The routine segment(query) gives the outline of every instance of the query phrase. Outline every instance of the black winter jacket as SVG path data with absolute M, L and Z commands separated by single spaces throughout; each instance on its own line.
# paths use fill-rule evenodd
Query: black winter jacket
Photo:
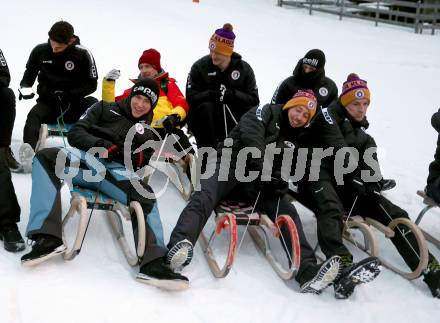
M 146 115 L 138 119 L 132 117 L 130 106 L 130 96 L 125 99 L 117 102 L 107 102 L 101 101 L 96 103 L 88 109 L 84 115 L 77 121 L 68 134 L 68 138 L 69 144 L 81 150 L 86 151 L 93 147 L 102 146 L 109 149 L 113 144 L 118 145 L 122 150 L 124 146 L 124 141 L 131 127 L 135 126 L 136 131 L 132 142 L 131 153 L 134 154 L 134 151 L 149 140 L 154 140 L 154 136 L 151 130 L 145 128 L 145 126 L 150 124 L 153 117 L 153 109 Z M 148 148 L 141 151 L 135 161 L 133 158 L 133 168 L 135 170 L 148 164 L 150 157 L 154 151 L 153 148 Z M 122 154 L 118 154 L 113 160 L 124 164 L 124 159 Z
M 232 165 L 235 165 L 235 161 L 239 150 L 244 147 L 256 147 L 261 153 L 263 157 L 267 144 L 276 143 L 276 148 L 308 148 L 307 170 L 310 166 L 313 148 L 325 148 L 334 146 L 338 149 L 345 146 L 345 142 L 339 129 L 326 110 L 319 110 L 312 123 L 305 127 L 296 129 L 291 127 L 288 121 L 287 112 L 282 110 L 283 104 L 268 104 L 264 106 L 252 109 L 243 116 L 239 123 L 231 132 L 229 137 L 233 139 L 233 146 Z M 273 165 L 272 173 L 280 173 L 280 170 L 283 157 L 283 150 L 280 154 L 276 155 Z M 297 154 L 298 150 L 296 149 L 293 155 L 291 176 L 295 170 Z M 219 153 L 224 146 L 222 143 L 218 150 Z
M 259 105 L 259 99 L 255 76 L 253 71 L 249 64 L 243 60 L 240 55 L 234 52 L 232 55 L 230 64 L 226 70 L 222 72 L 218 67 L 212 64 L 211 56 L 207 55 L 195 62 L 191 68 L 187 81 L 186 88 L 186 98 L 191 108 L 195 110 L 204 102 L 212 102 L 220 105 L 220 88 L 222 84 L 228 91 L 228 96 L 224 98 L 224 103 L 227 103 L 237 121 L 247 111 L 251 108 Z
M 275 92 L 272 99 L 272 104 L 284 104 L 291 99 L 296 92 L 301 89 L 312 89 L 318 101 L 318 106 L 327 107 L 338 98 L 338 90 L 336 84 L 330 78 L 326 77 L 324 67 L 310 73 L 304 74 L 302 68 L 302 58 L 297 64 L 293 72 L 293 75 L 284 80 L 278 87 Z
M 60 54 L 53 53 L 49 42 L 38 45 L 33 49 L 26 65 L 26 69 L 20 84 L 21 87 L 31 87 L 38 75 L 38 83 L 37 92 L 39 95 L 39 100 L 45 101 L 49 100 L 55 91 L 63 91 L 70 102 L 83 98 L 96 90 L 98 75 L 94 59 L 90 51 L 81 45 L 78 36 L 76 42 L 70 46 Z
M 339 100 L 331 105 L 328 109 L 339 128 L 344 138 L 346 147 L 351 147 L 356 148 L 359 154 L 359 166 L 358 170 L 366 170 L 370 171 L 370 174 L 376 173 L 378 177 L 382 178 L 379 167 L 372 168 L 371 163 L 367 162 L 364 156 L 367 149 L 372 148 L 378 148 L 373 137 L 364 131 L 370 126 L 366 118 L 366 116 L 361 122 L 357 121 L 351 117 Z M 370 156 L 375 160 L 377 167 L 379 164 L 376 152 Z
M 7 63 L 5 58 L 0 48 L 0 88 L 5 88 L 9 87 L 10 79 L 10 75 Z
M 435 113 L 434 113 L 431 119 L 431 123 L 433 127 L 439 134 L 437 141 L 437 145 L 434 157 L 434 161 L 431 162 L 429 166 L 429 174 L 427 179 L 427 183 L 430 184 L 440 177 L 440 110 Z

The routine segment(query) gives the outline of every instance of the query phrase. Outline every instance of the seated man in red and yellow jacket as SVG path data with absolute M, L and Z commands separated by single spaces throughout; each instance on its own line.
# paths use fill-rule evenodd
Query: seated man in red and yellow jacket
M 137 79 L 130 80 L 135 82 L 139 79 L 150 78 L 155 79 L 160 89 L 160 94 L 151 125 L 161 137 L 160 139 L 164 139 L 167 134 L 172 138 L 174 148 L 179 152 L 185 151 L 185 155 L 188 153 L 194 153 L 193 149 L 186 135 L 179 127 L 185 123 L 183 122 L 187 115 L 189 108 L 187 101 L 178 87 L 175 79 L 169 77 L 168 73 L 163 70 L 160 63 L 160 53 L 154 49 L 149 49 L 144 51 L 139 59 L 138 66 L 140 73 Z M 129 96 L 131 92 L 131 88 L 124 91 L 122 95 L 115 96 L 115 80 L 119 78 L 120 74 L 119 70 L 113 69 L 104 77 L 102 89 L 102 99 L 105 101 L 119 101 Z

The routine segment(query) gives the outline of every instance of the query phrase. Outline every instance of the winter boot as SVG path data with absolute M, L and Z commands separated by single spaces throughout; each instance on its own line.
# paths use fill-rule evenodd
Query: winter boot
M 32 163 L 35 153 L 32 147 L 27 143 L 23 143 L 20 147 L 19 151 L 19 155 L 20 161 L 23 167 L 23 172 L 26 173 L 31 173 L 32 169 Z
M 21 257 L 21 262 L 23 266 L 29 267 L 34 266 L 51 258 L 57 255 L 65 252 L 67 248 L 63 243 L 61 239 L 50 235 L 44 234 L 35 235 L 35 242 L 32 246 L 32 251 L 25 255 Z
M 151 285 L 160 288 L 168 290 L 175 290 L 175 291 L 187 289 L 189 287 L 189 283 L 188 278 L 178 273 L 173 272 L 165 263 L 163 258 L 158 258 L 146 264 L 141 267 L 139 272 L 136 277 L 137 281 Z
M 332 284 L 334 280 L 338 277 L 340 270 L 341 261 L 339 256 L 333 256 L 323 263 L 313 278 L 307 281 L 303 282 L 300 287 L 301 293 L 312 293 L 319 294 L 326 288 Z
M 393 179 L 382 179 L 380 182 L 381 186 L 382 184 L 382 189 L 380 190 L 384 191 L 393 189 L 396 185 L 396 181 Z
M 9 251 L 10 252 L 16 252 L 23 251 L 25 248 L 25 244 L 16 224 L 14 223 L 15 224 L 5 225 L 0 228 L 0 240 L 3 240 L 5 250 Z
M 437 260 L 434 259 L 429 263 L 427 268 L 424 273 L 424 281 L 428 286 L 433 296 L 437 298 L 440 298 L 440 265 Z
M 335 297 L 338 299 L 346 299 L 352 295 L 356 286 L 363 283 L 367 283 L 372 281 L 379 275 L 381 268 L 379 259 L 375 257 L 368 257 L 357 263 L 354 263 L 349 266 L 343 267 L 340 277 L 336 280 L 334 285 Z
M 166 257 L 166 263 L 173 271 L 181 268 L 188 265 L 191 261 L 193 256 L 193 247 L 192 243 L 188 240 L 184 239 L 173 246 L 169 251 Z
M 5 159 L 7 165 L 11 171 L 11 172 L 18 173 L 22 173 L 23 171 L 23 166 L 16 160 L 14 155 L 10 147 L 2 147 L 0 148 L 1 150 L 2 148 Z

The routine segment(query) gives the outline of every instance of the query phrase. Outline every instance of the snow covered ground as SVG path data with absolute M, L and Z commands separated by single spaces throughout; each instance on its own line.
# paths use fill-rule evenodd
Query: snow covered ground
M 430 125 L 430 117 L 439 107 L 440 43 L 438 35 L 415 35 L 412 30 L 383 25 L 377 28 L 370 22 L 347 19 L 339 21 L 336 16 L 321 14 L 308 15 L 306 10 L 276 7 L 276 0 L 202 0 L 196 5 L 189 0 L 67 1 L 27 0 L 2 2 L 1 37 L 0 46 L 9 64 L 12 78 L 11 87 L 17 90 L 31 49 L 37 44 L 46 41 L 50 26 L 61 18 L 72 23 L 83 44 L 93 52 L 101 79 L 110 68 L 119 68 L 123 74 L 117 85 L 117 93 L 129 86 L 128 78 L 137 75 L 137 60 L 143 50 L 153 47 L 162 52 L 162 64 L 184 89 L 186 76 L 193 62 L 208 52 L 208 41 L 214 30 L 227 22 L 232 23 L 237 36 L 235 48 L 254 69 L 262 103 L 268 102 L 278 83 L 290 75 L 298 59 L 313 47 L 323 49 L 327 57 L 326 72 L 340 88 L 349 72 L 356 72 L 368 82 L 372 95 L 372 103 L 369 111 L 370 131 L 381 148 L 381 163 L 386 177 L 396 179 L 398 186 L 386 195 L 407 210 L 414 220 L 423 205 L 415 191 L 424 187 L 428 166 L 435 150 L 436 134 Z M 0 322 L 290 322 L 439 322 L 440 312 L 439 300 L 433 299 L 421 280 L 410 282 L 385 269 L 375 282 L 358 289 L 349 301 L 336 301 L 330 288 L 320 296 L 299 294 L 296 282 L 283 283 L 246 236 L 233 270 L 225 279 L 214 279 L 198 246 L 192 264 L 183 272 L 191 279 L 191 289 L 180 293 L 169 293 L 135 282 L 136 270 L 128 266 L 100 213 L 95 212 L 81 253 L 73 262 L 50 261 L 30 270 L 20 267 L 19 256 L 0 249 Z M 165 195 L 158 199 L 167 238 L 184 204 L 171 186 Z M 28 218 L 31 180 L 29 175 L 14 175 L 13 179 L 22 209 L 20 228 L 24 233 Z M 17 117 L 13 137 L 13 149 L 17 152 L 25 119 L 33 102 L 17 101 Z M 421 225 L 440 237 L 440 212 L 436 210 L 428 214 Z M 315 221 L 309 213 L 299 208 L 311 243 L 316 242 Z M 388 245 L 383 249 L 392 256 L 396 252 Z M 68 195 L 64 194 L 64 207 L 68 207 Z

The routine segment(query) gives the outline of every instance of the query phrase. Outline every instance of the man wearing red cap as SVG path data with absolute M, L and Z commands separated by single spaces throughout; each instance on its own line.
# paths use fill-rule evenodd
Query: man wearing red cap
M 209 42 L 210 54 L 203 57 L 194 63 L 188 76 L 186 91 L 186 96 L 191 108 L 188 118 L 188 126 L 196 138 L 198 147 L 211 147 L 216 148 L 218 143 L 222 141 L 248 110 L 253 107 L 258 106 L 259 102 L 258 91 L 253 70 L 248 63 L 244 61 L 240 55 L 233 51 L 235 38 L 232 25 L 228 23 L 221 28 L 216 30 Z
M 189 109 L 189 107 L 174 78 L 170 78 L 168 73 L 163 70 L 160 60 L 162 55 L 156 50 L 152 48 L 144 51 L 140 57 L 138 63 L 139 73 L 138 78 L 131 81 L 135 82 L 140 79 L 150 78 L 155 80 L 160 88 L 160 94 L 158 103 L 154 111 L 153 119 L 151 124 L 163 139 L 166 134 L 172 135 L 176 141 L 173 145 L 177 152 L 185 151 L 185 153 L 193 153 L 192 147 L 186 135 L 179 127 L 183 125 Z M 114 69 L 109 72 L 103 80 L 102 97 L 104 101 L 119 101 L 129 96 L 131 92 L 131 88 L 125 90 L 123 94 L 115 97 L 115 80 L 119 78 L 120 72 Z

